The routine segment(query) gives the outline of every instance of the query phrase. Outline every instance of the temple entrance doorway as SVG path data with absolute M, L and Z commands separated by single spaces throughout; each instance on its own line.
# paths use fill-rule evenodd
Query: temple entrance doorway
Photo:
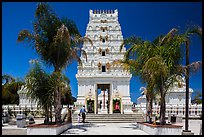
M 97 98 L 96 96 L 97 100 L 97 108 L 96 108 L 98 113 L 110 114 L 108 113 L 110 113 L 110 84 L 97 84 Z
M 87 103 L 86 101 L 87 105 L 87 112 L 90 113 L 94 113 L 94 100 L 92 99 L 87 99 Z

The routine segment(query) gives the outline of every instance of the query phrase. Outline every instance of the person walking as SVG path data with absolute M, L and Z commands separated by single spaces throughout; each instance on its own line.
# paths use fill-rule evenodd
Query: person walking
M 85 106 L 84 106 L 80 109 L 80 113 L 82 114 L 82 122 L 85 123 L 86 113 Z

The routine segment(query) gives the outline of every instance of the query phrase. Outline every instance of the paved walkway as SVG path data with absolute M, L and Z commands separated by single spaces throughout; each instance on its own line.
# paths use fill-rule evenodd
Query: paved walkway
M 72 128 L 67 130 L 60 135 L 148 135 L 147 133 L 137 128 L 136 124 L 132 123 L 78 123 L 74 124 L 73 124 Z
M 77 124 L 77 123 L 72 125 L 74 126 L 70 129 L 69 129 L 60 135 L 148 135 L 147 133 L 137 128 L 136 124 L 134 123 L 88 123 L 82 124 L 84 123 Z M 17 126 L 16 125 L 12 125 L 4 124 L 4 127 L 2 127 L 2 135 L 26 135 L 26 132 L 27 128 L 17 128 Z M 189 120 L 189 130 L 191 130 L 194 134 L 195 135 L 199 135 L 201 127 L 202 121 L 203 120 Z M 38 123 L 42 123 L 43 121 L 43 119 L 36 119 L 36 124 Z M 183 130 L 185 127 L 185 120 L 182 120 L 181 126 L 182 124 L 183 126 Z
M 190 131 L 194 133 L 194 135 L 200 135 L 201 128 L 202 122 L 202 120 L 191 120 L 190 118 L 189 123 L 189 128 L 187 129 L 192 130 Z M 185 121 L 183 118 L 182 123 L 183 127 L 182 128 L 184 131 L 185 127 Z

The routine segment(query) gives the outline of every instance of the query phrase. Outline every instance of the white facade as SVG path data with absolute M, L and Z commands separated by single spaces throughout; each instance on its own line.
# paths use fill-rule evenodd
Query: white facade
M 185 105 L 186 100 L 185 99 L 185 94 L 186 90 L 183 86 L 183 88 L 179 88 L 173 87 L 175 88 L 170 89 L 166 95 L 165 100 L 167 105 Z M 137 104 L 146 104 L 146 95 L 143 95 L 138 98 L 137 99 Z M 193 91 L 190 87 L 189 89 L 189 104 L 191 104 L 191 96 Z
M 175 114 L 180 115 L 184 117 L 185 117 L 185 114 L 186 90 L 184 78 L 179 78 L 179 82 L 175 82 L 172 87 L 168 90 L 165 98 L 166 104 L 166 116 L 168 116 L 168 114 Z M 202 113 L 202 104 L 191 104 L 191 96 L 193 92 L 193 89 L 189 88 L 189 117 L 199 117 Z M 140 110 L 146 110 L 146 95 L 143 95 L 138 98 L 137 99 L 137 103 L 136 108 Z M 159 111 L 160 107 L 157 102 L 156 104 L 154 103 L 158 101 L 154 101 L 153 106 L 153 114 L 157 114 Z
M 179 80 L 178 82 L 174 82 L 174 83 L 169 89 L 166 94 L 165 99 L 167 105 L 185 105 L 186 99 L 185 100 L 186 92 L 185 83 L 185 79 L 180 77 L 177 77 L 178 81 Z M 137 100 L 137 104 L 146 104 L 146 97 L 147 96 L 144 95 L 140 96 Z M 189 105 L 191 105 L 191 96 L 193 92 L 193 89 L 189 88 Z
M 19 96 L 19 105 L 22 106 L 28 106 L 29 107 L 30 106 L 37 107 L 37 104 L 27 97 L 27 89 L 23 86 L 21 86 L 21 89 L 17 91 L 17 92 Z
M 132 112 L 131 108 L 132 104 L 130 97 L 130 84 L 131 74 L 123 69 L 120 65 L 114 65 L 112 62 L 123 58 L 124 54 L 126 50 L 125 46 L 120 53 L 120 46 L 123 42 L 123 38 L 120 25 L 118 21 L 118 10 L 95 11 L 91 10 L 89 12 L 89 22 L 87 26 L 85 36 L 91 39 L 94 45 L 88 42 L 84 43 L 83 48 L 87 54 L 87 59 L 81 54 L 82 66 L 78 66 L 78 72 L 76 75 L 78 82 L 78 92 L 76 106 L 78 111 L 83 104 L 86 108 L 88 107 L 87 100 L 92 99 L 94 102 L 94 113 L 108 113 L 112 114 L 114 109 L 113 104 L 113 98 L 119 98 L 121 102 L 121 113 L 130 113 Z M 99 101 L 103 101 L 102 106 L 103 110 L 98 108 Z M 107 96 L 100 97 L 99 94 L 103 95 L 106 90 Z M 101 89 L 101 93 L 99 93 L 99 89 Z M 107 100 L 109 105 L 106 104 Z M 102 87 L 105 86 L 105 88 Z

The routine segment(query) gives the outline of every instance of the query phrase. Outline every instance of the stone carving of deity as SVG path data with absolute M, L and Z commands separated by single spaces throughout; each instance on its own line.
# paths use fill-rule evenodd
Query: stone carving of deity
M 88 108 L 88 112 L 92 112 L 93 111 L 93 107 L 92 102 L 89 102 Z
M 98 69 L 101 70 L 101 67 L 102 65 L 99 61 L 98 65 Z
M 110 63 L 108 62 L 107 64 L 106 62 L 107 70 L 111 69 L 110 68 Z
M 98 50 L 99 54 L 103 53 L 102 52 L 102 49 L 100 47 Z
M 115 105 L 115 110 L 119 110 L 119 103 L 117 101 Z
M 109 53 L 109 48 L 106 48 L 106 53 Z

